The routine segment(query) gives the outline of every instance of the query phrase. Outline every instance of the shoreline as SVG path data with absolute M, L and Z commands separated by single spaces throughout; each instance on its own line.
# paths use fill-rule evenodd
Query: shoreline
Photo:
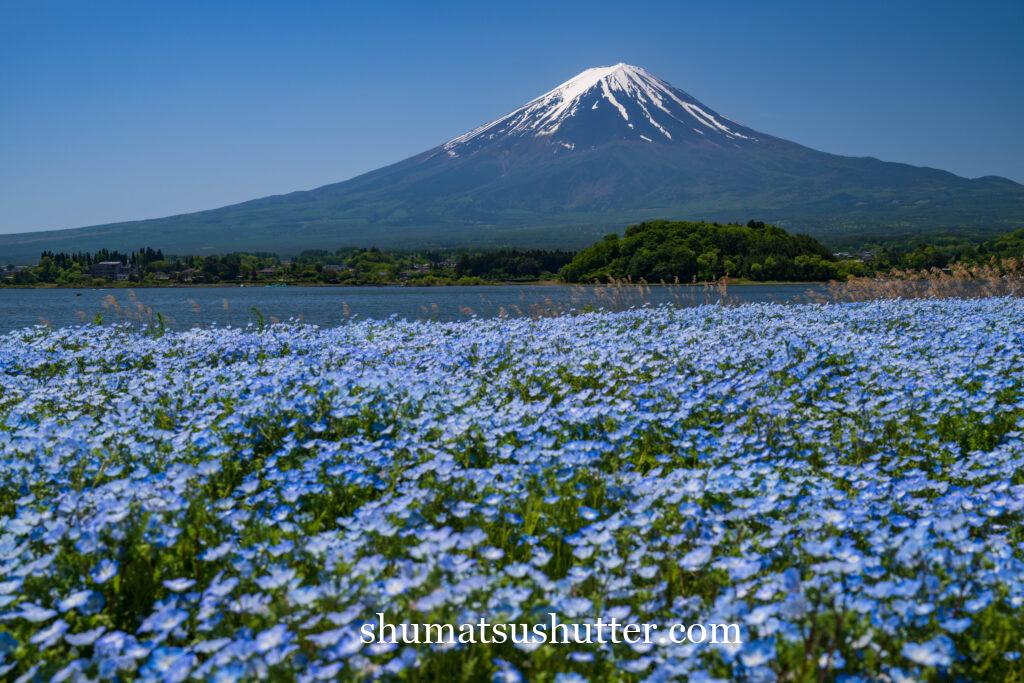
M 385 288 L 418 289 L 443 289 L 455 287 L 516 286 L 541 287 L 691 287 L 710 288 L 738 286 L 819 285 L 825 285 L 838 281 L 784 281 L 780 280 L 758 281 L 737 279 L 726 282 L 648 283 L 623 282 L 619 283 L 572 283 L 555 280 L 523 281 L 487 281 L 483 282 L 418 285 L 399 283 L 350 284 L 307 282 L 272 284 L 226 283 L 178 283 L 166 285 L 146 283 L 111 283 L 105 286 L 40 284 L 32 285 L 0 285 L 0 290 L 89 290 L 93 291 L 147 289 L 220 289 L 311 288 L 316 287 L 346 289 Z

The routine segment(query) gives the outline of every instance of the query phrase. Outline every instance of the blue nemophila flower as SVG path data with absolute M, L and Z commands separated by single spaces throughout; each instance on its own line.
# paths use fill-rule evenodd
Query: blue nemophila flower
M 947 619 L 941 622 L 940 625 L 943 630 L 949 633 L 958 634 L 963 632 L 972 624 L 972 619 L 967 617 L 957 619 Z
M 73 634 L 65 633 L 64 640 L 70 644 L 77 647 L 82 647 L 91 645 L 106 631 L 105 627 L 100 626 L 92 629 Z
M 183 578 L 176 579 L 163 581 L 163 585 L 168 589 L 175 592 L 184 592 L 196 584 L 195 580 Z
M 713 551 L 711 547 L 707 546 L 701 546 L 685 554 L 680 560 L 680 566 L 687 571 L 695 571 L 707 564 L 711 557 Z
M 571 672 L 567 673 L 562 672 L 556 674 L 554 679 L 556 683 L 586 683 L 587 679 L 580 674 Z
M 94 613 L 103 607 L 103 601 L 102 595 L 90 590 L 83 590 L 72 593 L 58 603 L 58 607 L 61 612 L 66 612 L 74 610 L 86 615 Z
M 932 639 L 922 643 L 908 642 L 904 644 L 901 651 L 903 656 L 915 663 L 926 666 L 947 667 L 952 663 L 952 659 L 955 653 L 955 648 L 951 640 L 944 636 L 937 636 Z
M 229 577 L 221 579 L 219 574 L 212 579 L 206 590 L 206 594 L 216 598 L 222 598 L 230 594 L 240 582 L 236 577 Z
M 147 676 L 170 682 L 184 681 L 188 678 L 196 662 L 196 658 L 185 649 L 177 647 L 161 647 L 153 651 L 143 668 L 142 673 Z
M 59 641 L 68 628 L 68 624 L 63 619 L 58 619 L 39 631 L 29 639 L 29 642 L 43 649 L 50 647 Z
M 157 634 L 165 634 L 173 630 L 187 620 L 189 616 L 187 612 L 172 605 L 168 605 L 146 618 L 139 628 L 139 632 L 151 632 Z
M 502 659 L 496 659 L 494 663 L 497 667 L 493 677 L 493 683 L 521 683 L 524 679 L 521 673 L 510 663 Z
M 279 646 L 288 642 L 291 638 L 291 634 L 286 626 L 279 624 L 256 635 L 256 648 L 258 652 L 264 653 Z
M 775 642 L 771 639 L 764 639 L 742 644 L 740 651 L 740 661 L 747 667 L 760 667 L 770 662 L 775 656 Z
M 35 623 L 39 623 L 48 621 L 57 615 L 57 611 L 52 609 L 42 607 L 33 603 L 22 603 L 18 612 L 10 614 L 8 618 L 15 616 L 28 622 Z
M 118 562 L 107 559 L 102 559 L 93 569 L 91 573 L 92 580 L 97 584 L 102 584 L 107 582 L 117 574 L 118 570 Z

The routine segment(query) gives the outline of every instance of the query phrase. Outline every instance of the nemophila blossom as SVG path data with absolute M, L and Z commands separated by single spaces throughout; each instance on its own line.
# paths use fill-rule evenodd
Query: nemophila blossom
M 106 631 L 105 627 L 100 626 L 83 632 L 72 634 L 65 634 L 64 638 L 70 645 L 81 647 L 91 645 Z
M 707 564 L 711 557 L 713 552 L 712 548 L 708 546 L 701 546 L 687 553 L 680 558 L 680 566 L 688 571 L 695 571 Z
M 915 663 L 930 666 L 948 667 L 952 660 L 952 656 L 955 650 L 953 642 L 948 637 L 938 636 L 923 643 L 910 642 L 903 644 L 902 654 L 907 658 Z
M 197 329 L 173 334 L 122 327 L 36 328 L 0 336 L 0 674 L 4 678 L 198 680 L 350 680 L 455 671 L 473 680 L 605 680 L 627 675 L 648 680 L 1001 678 L 1019 670 L 1024 593 L 1024 303 L 1014 298 L 823 305 L 635 309 L 542 319 L 471 320 L 467 322 L 355 321 L 331 330 L 292 324 L 256 329 Z M 359 630 L 383 614 L 386 624 L 545 623 L 553 611 L 563 623 L 593 624 L 597 618 L 659 625 L 662 635 L 674 624 L 737 624 L 743 643 L 670 642 L 554 645 L 533 639 L 503 645 L 363 643 Z
M 117 562 L 105 558 L 100 560 L 98 564 L 93 569 L 90 575 L 93 581 L 97 584 L 102 584 L 114 577 L 117 573 L 118 567 Z

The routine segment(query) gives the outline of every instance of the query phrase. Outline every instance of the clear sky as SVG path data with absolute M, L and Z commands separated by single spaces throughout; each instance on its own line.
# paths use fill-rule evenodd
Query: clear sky
M 644 67 L 743 125 L 827 151 L 939 167 L 970 177 L 996 173 L 1024 183 L 1024 0 L 959 2 L 929 1 L 699 2 L 426 2 L 143 0 L 0 0 L 0 233 L 59 228 L 175 214 L 335 182 L 418 153 L 504 113 L 590 66 L 627 62 Z

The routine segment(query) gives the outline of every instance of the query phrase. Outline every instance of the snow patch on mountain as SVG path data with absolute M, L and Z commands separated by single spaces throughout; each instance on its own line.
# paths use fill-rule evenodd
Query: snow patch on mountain
M 732 141 L 757 141 L 750 131 L 727 120 L 685 93 L 640 67 L 620 63 L 616 65 L 590 68 L 512 112 L 449 141 L 442 146 L 451 156 L 492 144 L 523 138 L 547 138 L 566 149 L 572 150 L 581 144 L 592 147 L 595 141 L 629 138 L 651 141 L 652 134 L 666 143 L 676 142 L 679 136 L 693 140 L 695 132 L 704 138 L 708 133 Z

